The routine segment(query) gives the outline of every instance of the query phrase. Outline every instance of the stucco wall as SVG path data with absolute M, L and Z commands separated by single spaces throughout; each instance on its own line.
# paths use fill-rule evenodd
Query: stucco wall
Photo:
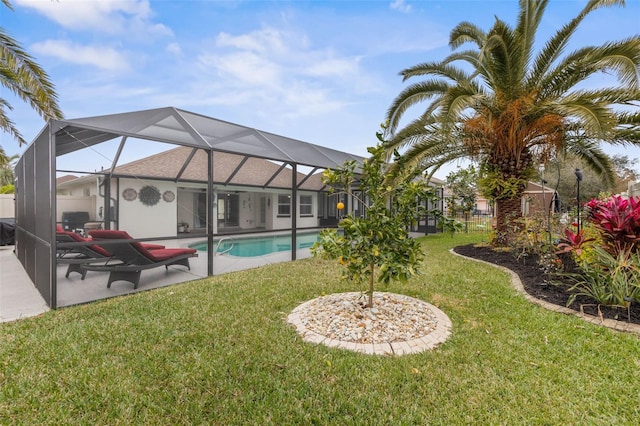
M 0 218 L 15 218 L 15 201 L 14 203 L 15 194 L 0 194 Z
M 291 217 L 278 217 L 277 212 L 278 194 L 271 194 L 270 207 L 267 207 L 267 229 L 286 229 L 291 228 Z M 308 217 L 300 217 L 300 210 L 298 204 L 297 213 L 297 227 L 301 228 L 306 227 L 314 227 L 318 225 L 317 210 L 317 193 L 313 192 L 298 192 L 298 203 L 300 195 L 312 195 L 313 204 L 312 211 L 313 215 Z M 269 222 L 273 225 L 269 228 Z
M 62 221 L 63 212 L 88 212 L 91 221 L 96 221 L 96 196 L 82 196 L 58 195 L 56 199 L 56 221 L 58 222 Z
M 135 238 L 157 237 L 166 236 L 172 236 L 177 234 L 177 217 L 176 198 L 171 202 L 167 202 L 161 197 L 157 204 L 152 206 L 148 206 L 142 203 L 139 196 L 135 200 L 127 201 L 120 196 L 120 201 L 119 206 L 120 210 L 119 219 L 120 224 L 119 228 L 126 231 Z M 147 185 L 155 186 L 162 194 L 166 191 L 172 191 L 175 195 L 177 192 L 177 186 L 171 182 L 155 181 L 150 183 L 138 180 L 128 179 L 121 179 L 120 184 L 120 190 L 121 192 L 128 188 L 132 188 L 139 193 L 141 188 Z

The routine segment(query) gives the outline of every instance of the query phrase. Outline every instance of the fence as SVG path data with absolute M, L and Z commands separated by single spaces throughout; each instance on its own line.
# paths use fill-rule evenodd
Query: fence
M 460 214 L 455 216 L 453 218 L 463 224 L 464 228 L 461 232 L 478 233 L 489 233 L 493 231 L 494 217 L 490 215 L 475 215 L 469 214 L 465 216 L 464 214 Z
M 0 194 L 0 218 L 15 218 L 15 204 L 14 200 L 15 196 L 14 194 Z

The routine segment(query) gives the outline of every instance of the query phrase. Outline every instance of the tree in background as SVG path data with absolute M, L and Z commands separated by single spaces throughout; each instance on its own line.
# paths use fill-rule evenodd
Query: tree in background
M 638 71 L 640 67 L 640 36 L 635 35 L 623 40 L 582 48 L 565 55 L 565 50 L 577 28 L 589 14 L 600 8 L 625 5 L 623 0 L 589 0 L 581 12 L 561 28 L 545 43 L 535 39 L 548 3 L 548 0 L 521 0 L 516 27 L 498 18 L 488 32 L 469 22 L 462 22 L 451 31 L 449 43 L 453 50 L 470 43 L 471 48 L 454 52 L 440 62 L 422 63 L 401 72 L 404 81 L 421 76 L 425 79 L 410 85 L 399 94 L 388 109 L 388 159 L 395 150 L 404 150 L 404 167 L 416 167 L 433 173 L 443 165 L 460 158 L 470 158 L 480 165 L 480 183 L 497 203 L 495 244 L 505 244 L 509 238 L 509 218 L 521 216 L 521 199 L 528 180 L 535 176 L 537 165 L 568 152 L 580 158 L 605 182 L 612 184 L 614 180 L 613 165 L 599 145 L 603 142 L 614 144 L 640 144 L 640 114 L 637 103 L 640 98 Z M 585 90 L 584 81 L 598 73 L 605 73 L 617 77 L 619 85 Z M 420 116 L 400 129 L 400 122 L 410 108 L 426 102 L 426 107 Z
M 614 155 L 612 158 L 613 165 L 616 175 L 616 185 L 613 193 L 620 193 L 628 190 L 628 184 L 640 180 L 640 169 L 637 168 L 638 160 L 637 158 L 630 159 L 627 155 Z
M 14 173 L 13 162 L 19 157 L 16 155 L 8 156 L 2 147 L 0 145 L 0 193 L 13 193 Z
M 560 160 L 554 159 L 549 162 L 544 173 L 544 178 L 548 187 L 556 189 L 563 205 L 568 208 L 576 206 L 577 186 L 575 172 L 577 168 L 583 170 L 583 179 L 580 184 L 580 195 L 583 203 L 593 198 L 597 198 L 604 193 L 618 193 L 626 191 L 628 182 L 637 180 L 640 176 L 634 169 L 637 160 L 624 155 L 612 155 L 611 160 L 615 173 L 614 185 L 607 186 L 598 175 L 591 173 L 580 159 L 574 156 L 568 155 Z
M 6 88 L 27 104 L 46 120 L 51 119 L 61 119 L 63 115 L 57 104 L 57 97 L 54 87 L 47 74 L 21 46 L 0 27 L 0 85 Z M 4 98 L 0 98 L 0 130 L 9 134 L 18 141 L 19 145 L 26 143 L 21 133 L 12 120 L 8 117 L 8 111 L 13 109 L 12 105 Z M 13 11 L 13 9 L 9 0 L 1 0 L 4 6 Z
M 472 165 L 464 169 L 461 168 L 448 174 L 446 178 L 446 185 L 449 191 L 449 196 L 446 200 L 448 210 L 450 215 L 456 215 L 459 213 L 463 214 L 465 219 L 465 232 L 468 232 L 468 226 L 469 214 L 473 212 L 476 206 L 477 192 L 477 182 L 478 176 L 475 167 Z

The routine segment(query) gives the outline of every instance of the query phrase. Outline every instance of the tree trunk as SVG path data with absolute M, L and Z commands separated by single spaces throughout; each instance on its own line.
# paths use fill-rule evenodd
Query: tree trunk
M 515 220 L 522 217 L 522 210 L 521 203 L 522 193 L 512 198 L 497 200 L 496 227 L 496 232 L 492 243 L 496 246 L 506 246 L 519 231 L 521 227 L 521 223 Z

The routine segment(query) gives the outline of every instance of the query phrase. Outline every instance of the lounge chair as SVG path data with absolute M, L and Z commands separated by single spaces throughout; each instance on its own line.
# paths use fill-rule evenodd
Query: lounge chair
M 94 241 L 104 242 L 103 246 L 112 256 L 110 261 L 103 265 L 81 265 L 82 269 L 110 272 L 107 288 L 110 288 L 112 282 L 122 280 L 134 283 L 134 290 L 138 287 L 141 271 L 165 265 L 166 270 L 171 265 L 179 265 L 186 266 L 190 271 L 189 258 L 198 256 L 196 249 L 184 248 L 168 248 L 149 250 L 142 244 L 134 240 L 127 232 L 119 230 L 96 230 L 88 232 Z M 112 259 L 120 263 L 110 263 Z
M 57 263 L 69 264 L 65 277 L 69 277 L 70 272 L 76 272 L 82 275 L 82 279 L 86 277 L 87 270 L 80 267 L 92 263 L 105 263 L 112 258 L 112 254 L 96 243 L 91 245 L 67 245 L 57 249 Z M 58 244 L 63 243 L 82 243 L 95 242 L 89 238 L 85 238 L 74 232 L 65 231 L 60 225 L 56 225 L 56 240 Z M 165 245 L 141 243 L 146 250 L 153 250 L 164 249 Z

